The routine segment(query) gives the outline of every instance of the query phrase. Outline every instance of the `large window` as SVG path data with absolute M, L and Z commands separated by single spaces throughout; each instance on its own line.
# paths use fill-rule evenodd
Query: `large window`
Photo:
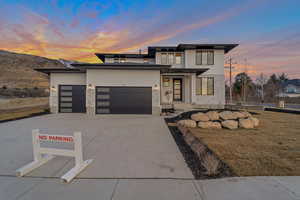
M 167 60 L 168 62 L 167 57 L 167 53 L 162 53 L 161 56 L 161 64 L 168 64 L 168 63 Z
M 180 64 L 178 65 L 182 64 L 182 53 L 175 53 L 175 64 Z
M 161 64 L 166 64 L 170 65 L 179 64 L 177 65 L 182 64 L 182 53 L 161 53 Z
M 214 95 L 214 78 L 212 77 L 200 77 L 196 79 L 196 95 L 201 95 L 205 96 L 210 95 Z
M 210 50 L 202 50 L 200 51 L 196 51 L 196 65 L 213 65 L 214 63 L 214 51 Z

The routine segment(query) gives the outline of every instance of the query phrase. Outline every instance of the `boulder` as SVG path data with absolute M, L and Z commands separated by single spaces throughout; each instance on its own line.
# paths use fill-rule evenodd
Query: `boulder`
M 191 119 L 197 121 L 201 121 L 205 122 L 209 121 L 209 117 L 204 113 L 198 112 L 200 113 L 193 114 L 191 115 Z
M 254 125 L 254 127 L 260 126 L 259 125 L 259 120 L 257 118 L 251 117 L 248 119 L 252 120 L 252 121 Z
M 199 128 L 208 129 L 221 129 L 222 127 L 220 123 L 218 122 L 210 122 L 212 121 L 204 122 L 200 122 L 202 121 L 198 122 L 198 126 Z
M 244 118 L 248 118 L 253 116 L 249 113 L 250 112 L 245 111 L 240 112 L 244 115 Z
M 249 129 L 254 128 L 254 123 L 251 119 L 247 118 L 248 119 L 239 119 L 239 127 L 242 128 Z
M 221 123 L 217 122 L 212 122 L 212 124 L 211 128 L 216 129 L 222 129 L 222 127 Z
M 238 122 L 234 120 L 224 120 L 226 121 L 222 121 L 221 123 L 224 128 L 233 129 L 237 129 L 238 127 Z
M 205 114 L 208 116 L 211 121 L 218 120 L 219 120 L 219 113 L 215 111 L 210 111 Z
M 220 118 L 224 120 L 228 120 L 237 119 L 236 115 L 234 114 L 232 113 L 234 112 L 228 111 L 224 111 L 220 113 L 219 114 Z
M 202 121 L 198 122 L 198 127 L 200 128 L 207 129 L 211 127 L 211 123 L 213 123 L 208 121 L 209 122 L 200 122 Z
M 177 125 L 182 126 L 188 128 L 195 128 L 197 125 L 196 121 L 192 120 L 181 120 L 177 122 Z
M 233 113 L 236 117 L 237 119 L 246 118 L 248 117 L 243 113 L 241 112 L 233 112 Z

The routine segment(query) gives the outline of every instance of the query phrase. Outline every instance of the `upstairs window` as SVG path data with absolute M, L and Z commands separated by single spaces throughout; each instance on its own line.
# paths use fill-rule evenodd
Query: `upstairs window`
M 168 56 L 168 63 L 169 65 L 173 65 L 174 63 L 174 53 L 169 53 Z
M 161 53 L 161 64 L 166 64 L 171 65 L 178 64 L 182 64 L 182 53 Z
M 165 64 L 166 66 L 167 62 L 167 53 L 162 53 L 161 56 L 161 64 Z
M 114 63 L 119 63 L 120 61 L 120 59 L 118 58 L 114 58 Z
M 196 79 L 196 95 L 209 96 L 214 95 L 214 78 L 212 77 L 200 77 Z
M 210 50 L 203 50 L 199 51 L 196 51 L 196 65 L 214 65 L 214 51 Z
M 182 53 L 175 53 L 175 64 L 182 64 Z

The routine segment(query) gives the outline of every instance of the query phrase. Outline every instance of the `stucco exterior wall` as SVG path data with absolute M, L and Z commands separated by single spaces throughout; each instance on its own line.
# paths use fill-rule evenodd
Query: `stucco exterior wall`
M 208 68 L 210 69 L 206 72 L 204 73 L 208 74 L 212 74 L 216 75 L 216 74 L 220 75 L 220 74 L 224 75 L 224 50 L 214 50 L 214 65 L 196 65 L 196 50 L 186 50 L 185 53 L 185 68 Z
M 184 86 L 183 96 L 184 94 L 184 103 L 191 103 L 204 108 L 224 108 L 225 102 L 225 89 L 224 66 L 224 50 L 214 50 L 214 65 L 196 65 L 196 50 L 185 50 L 184 55 L 184 59 L 183 57 L 184 64 L 180 66 L 179 65 L 175 66 L 174 65 L 171 67 L 194 68 L 208 68 L 210 69 L 199 76 L 200 77 L 214 77 L 214 95 L 210 96 L 204 96 L 196 95 L 196 74 L 192 74 L 184 77 L 183 88 Z M 173 75 L 174 76 L 170 76 L 171 84 L 170 82 L 170 87 L 166 88 L 162 87 L 161 96 L 162 94 L 162 101 L 163 103 L 167 102 L 164 93 L 166 89 L 172 89 L 172 77 L 177 77 Z M 161 56 L 160 58 L 161 52 L 156 52 L 156 60 L 157 64 L 160 64 Z
M 200 95 L 196 95 L 196 76 L 195 74 L 191 76 L 192 80 L 192 89 L 191 87 L 192 92 L 191 99 L 193 104 L 197 105 L 198 107 L 209 108 L 220 108 L 220 109 L 224 108 L 225 102 L 225 85 L 224 80 L 225 82 L 224 75 L 216 75 L 210 74 L 197 76 L 200 77 L 214 77 L 214 95 L 204 96 Z
M 87 112 L 90 114 L 95 114 L 95 86 L 125 86 L 148 87 L 152 87 L 152 114 L 159 114 L 161 110 L 160 101 L 160 70 L 109 70 L 87 69 Z
M 86 85 L 86 77 L 85 73 L 51 73 L 50 78 L 50 95 L 49 99 L 50 109 L 51 113 L 58 113 L 58 99 L 59 85 Z

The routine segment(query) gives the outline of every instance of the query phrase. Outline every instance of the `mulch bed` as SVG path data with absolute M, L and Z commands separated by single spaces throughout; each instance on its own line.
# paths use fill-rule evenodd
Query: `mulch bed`
M 201 163 L 201 159 L 198 156 L 186 142 L 183 135 L 179 129 L 175 126 L 168 126 L 169 129 L 172 135 L 188 166 L 191 170 L 193 175 L 194 175 L 195 179 L 211 179 L 236 176 L 232 170 L 227 164 L 217 157 L 217 155 L 207 147 L 204 143 L 199 140 L 200 143 L 206 147 L 208 153 L 212 155 L 220 161 L 219 173 L 215 175 L 211 176 L 210 176 L 206 174 L 206 170 Z M 184 119 L 189 119 L 192 114 L 199 112 L 203 112 L 203 110 L 200 110 L 196 111 L 192 111 L 183 113 L 173 118 L 165 118 L 166 123 L 175 123 L 179 120 Z

